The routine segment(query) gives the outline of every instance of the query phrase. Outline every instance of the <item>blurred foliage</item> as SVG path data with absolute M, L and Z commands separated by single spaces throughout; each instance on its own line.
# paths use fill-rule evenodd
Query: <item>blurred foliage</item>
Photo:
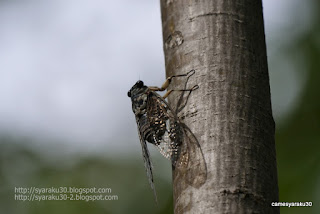
M 40 214 L 44 213 L 51 214 L 90 213 L 95 214 L 102 213 L 106 214 L 111 213 L 143 213 L 147 214 L 154 213 L 172 213 L 173 208 L 172 203 L 172 191 L 171 184 L 164 180 L 156 173 L 155 180 L 158 195 L 159 205 L 157 206 L 154 200 L 153 195 L 145 174 L 142 159 L 135 160 L 134 158 L 123 160 L 120 158 L 101 158 L 93 156 L 87 157 L 69 157 L 59 158 L 52 160 L 34 152 L 21 146 L 29 141 L 18 142 L 7 137 L 2 137 L 0 140 L 1 149 L 0 154 L 0 180 L 1 184 L 0 195 L 0 213 L 23 214 Z M 15 187 L 44 187 L 48 188 L 53 187 L 73 187 L 82 188 L 86 187 L 107 188 L 111 188 L 112 192 L 106 195 L 117 195 L 119 200 L 107 201 L 51 201 L 34 201 L 32 202 L 15 200 Z
M 313 208 L 300 207 L 296 208 L 281 208 L 281 213 L 285 214 L 288 213 L 292 214 L 297 213 L 320 213 L 320 153 L 320 92 L 318 84 L 320 80 L 320 2 L 316 0 L 313 1 L 313 22 L 310 31 L 305 32 L 292 42 L 285 48 L 279 50 L 281 55 L 288 57 L 293 64 L 297 57 L 303 61 L 305 67 L 303 72 L 307 71 L 307 80 L 297 107 L 291 115 L 276 128 L 276 142 L 278 167 L 279 187 L 280 201 L 289 202 L 298 202 L 313 201 Z

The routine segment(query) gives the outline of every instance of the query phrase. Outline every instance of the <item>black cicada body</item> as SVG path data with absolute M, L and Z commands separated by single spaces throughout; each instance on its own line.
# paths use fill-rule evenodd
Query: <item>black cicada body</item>
M 190 175 L 190 184 L 196 186 L 202 185 L 206 179 L 206 169 L 204 160 L 199 143 L 193 134 L 187 126 L 179 120 L 177 113 L 173 111 L 165 100 L 166 97 L 173 91 L 190 91 L 195 90 L 198 86 L 191 88 L 193 89 L 175 90 L 170 90 L 162 97 L 154 91 L 162 91 L 166 89 L 171 81 L 172 78 L 177 76 L 173 76 L 168 78 L 161 88 L 155 87 L 146 87 L 143 82 L 139 81 L 128 91 L 128 95 L 131 99 L 132 103 L 132 109 L 135 115 L 141 145 L 142 149 L 145 166 L 151 187 L 153 189 L 156 200 L 157 200 L 156 193 L 153 181 L 152 164 L 146 142 L 148 142 L 154 145 L 159 149 L 160 153 L 171 161 L 173 167 L 184 168 L 188 172 L 189 158 L 193 155 L 200 157 L 199 167 L 198 167 L 197 171 L 189 171 Z M 194 70 L 193 70 L 187 74 L 178 76 L 186 76 L 192 72 L 192 73 L 189 77 L 194 74 Z

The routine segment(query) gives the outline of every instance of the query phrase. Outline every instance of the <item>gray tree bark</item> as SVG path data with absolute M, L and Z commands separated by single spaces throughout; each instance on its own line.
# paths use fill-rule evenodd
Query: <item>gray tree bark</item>
M 279 208 L 271 207 L 271 202 L 278 201 L 278 192 L 275 141 L 275 126 L 272 114 L 263 17 L 261 0 L 195 0 L 191 1 L 173 0 L 161 0 L 161 6 L 166 73 L 167 76 L 183 74 L 195 68 L 196 74 L 188 81 L 188 88 L 199 84 L 199 89 L 192 92 L 187 104 L 181 113 L 184 122 L 196 136 L 201 146 L 207 166 L 207 181 L 199 188 L 193 187 L 186 182 L 187 177 L 173 170 L 174 208 L 174 213 L 279 213 Z M 169 96 L 169 104 L 175 107 L 179 94 L 175 93 Z M 176 78 L 172 88 L 183 88 L 185 82 Z

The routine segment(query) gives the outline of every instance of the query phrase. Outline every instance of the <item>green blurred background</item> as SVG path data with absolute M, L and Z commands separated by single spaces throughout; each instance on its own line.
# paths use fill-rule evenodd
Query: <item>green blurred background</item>
M 155 181 L 158 194 L 159 206 L 155 206 L 154 199 L 147 180 L 140 152 L 140 147 L 137 136 L 132 136 L 130 142 L 136 149 L 123 152 L 117 152 L 105 147 L 93 152 L 65 152 L 63 140 L 48 139 L 44 140 L 35 139 L 33 135 L 19 134 L 14 131 L 7 131 L 3 122 L 1 123 L 0 148 L 0 213 L 36 214 L 41 213 L 106 213 L 172 213 L 173 208 L 172 201 L 171 175 L 169 163 L 152 150 L 153 161 L 155 166 Z M 320 213 L 320 118 L 320 91 L 318 87 L 320 80 L 320 3 L 316 0 L 310 0 L 301 2 L 289 7 L 292 2 L 287 0 L 283 7 L 289 9 L 286 21 L 280 20 L 269 25 L 281 24 L 281 28 L 276 27 L 269 31 L 266 22 L 266 33 L 273 109 L 276 122 L 276 139 L 280 200 L 286 202 L 300 202 L 310 201 L 314 203 L 312 208 L 299 207 L 281 208 L 281 213 Z M 76 201 L 58 201 L 24 202 L 14 200 L 14 187 L 32 187 L 107 187 L 112 189 L 112 195 L 117 195 L 119 200 L 90 202 Z M 126 127 L 121 133 L 125 133 L 130 129 L 136 130 L 135 125 Z M 0 8 L 4 9 L 8 1 L 0 1 Z M 129 99 L 125 110 L 131 114 Z M 131 85 L 123 84 L 124 90 L 129 89 Z M 108 140 L 117 141 L 116 135 Z M 274 14 L 270 12 L 264 14 L 267 20 L 266 14 L 270 16 Z M 19 0 L 14 3 L 19 6 Z M 126 150 L 124 146 L 119 150 Z M 124 93 L 118 96 L 127 96 Z M 156 41 L 161 45 L 161 40 Z M 161 78 L 156 83 L 161 83 Z M 277 4 L 276 0 L 271 4 Z M 304 6 L 309 9 L 303 10 Z

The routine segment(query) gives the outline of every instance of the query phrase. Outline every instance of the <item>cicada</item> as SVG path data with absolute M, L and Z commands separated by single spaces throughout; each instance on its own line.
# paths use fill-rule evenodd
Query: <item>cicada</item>
M 187 76 L 187 80 L 196 72 L 193 69 L 186 74 L 172 76 L 168 77 L 161 87 L 148 87 L 140 80 L 136 82 L 128 92 L 128 97 L 130 97 L 132 102 L 132 109 L 135 115 L 142 151 L 144 163 L 151 187 L 154 193 L 155 199 L 157 201 L 156 191 L 154 185 L 153 174 L 152 170 L 153 168 L 146 141 L 156 146 L 162 155 L 170 160 L 174 169 L 183 170 L 187 175 L 190 185 L 197 187 L 201 186 L 206 181 L 206 168 L 204 159 L 199 142 L 189 128 L 181 121 L 177 115 L 179 111 L 181 111 L 183 107 L 179 107 L 182 103 L 183 93 L 179 100 L 175 111 L 171 108 L 165 100 L 172 92 L 176 91 L 185 92 L 189 92 L 188 98 L 191 92 L 197 89 L 197 85 L 189 89 L 176 89 L 168 90 L 164 96 L 160 96 L 156 91 L 163 91 L 167 89 L 173 78 L 182 77 Z M 191 167 L 190 159 L 198 159 L 197 167 Z

